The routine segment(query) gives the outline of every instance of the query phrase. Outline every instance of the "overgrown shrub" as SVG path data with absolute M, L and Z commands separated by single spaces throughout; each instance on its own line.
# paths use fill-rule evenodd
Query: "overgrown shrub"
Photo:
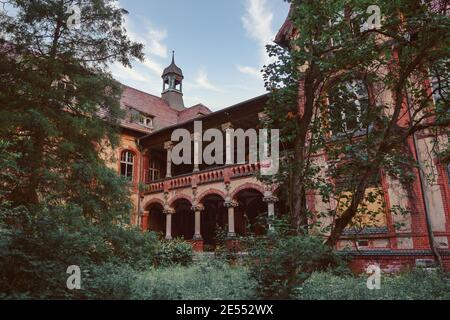
M 446 300 L 450 299 L 450 279 L 449 275 L 441 272 L 432 272 L 421 270 L 412 270 L 414 271 L 401 274 L 382 275 L 380 290 L 369 290 L 366 285 L 367 281 L 367 276 L 354 277 L 352 276 L 338 276 L 331 273 L 314 273 L 303 285 L 296 289 L 296 298 L 303 300 L 440 300 L 438 299 Z
M 251 238 L 247 239 L 247 245 L 249 249 L 249 257 L 248 261 L 251 277 L 257 282 L 257 291 L 260 298 L 267 299 L 289 299 L 294 298 L 294 289 L 310 277 L 313 272 L 320 270 L 326 270 L 333 269 L 337 272 L 348 272 L 341 255 L 340 256 L 331 249 L 323 244 L 322 239 L 310 235 L 298 236 L 293 236 L 288 233 L 273 233 L 265 238 Z
M 255 282 L 249 276 L 248 269 L 244 267 L 234 267 L 227 264 L 221 264 L 205 262 L 188 267 L 175 266 L 162 269 L 156 269 L 141 275 L 137 280 L 133 289 L 132 299 L 149 300 L 213 300 L 217 299 L 224 300 L 243 300 L 255 298 Z
M 179 239 L 175 239 L 170 241 L 163 241 L 157 250 L 154 257 L 154 262 L 155 266 L 160 267 L 167 267 L 176 265 L 185 266 L 190 265 L 193 261 L 193 249 L 191 244 L 185 241 Z
M 72 265 L 79 266 L 83 272 L 89 270 L 101 274 L 109 264 L 114 264 L 120 269 L 122 265 L 129 266 L 133 269 L 140 270 L 151 267 L 157 244 L 156 237 L 152 234 L 143 234 L 137 230 L 110 224 L 108 228 L 80 219 L 75 207 L 66 207 L 51 211 L 43 209 L 38 213 L 29 214 L 26 210 L 3 212 L 2 221 L 8 220 L 10 215 L 18 215 L 10 220 L 21 221 L 27 221 L 22 228 L 15 228 L 4 224 L 0 229 L 0 291 L 4 299 L 28 298 L 33 299 L 59 299 L 85 297 L 91 296 L 87 287 L 84 292 L 68 291 L 66 281 L 69 276 L 66 272 L 68 267 Z M 83 274 L 83 280 L 87 274 Z
M 82 290 L 74 292 L 78 297 L 84 299 L 107 300 L 127 300 L 131 299 L 133 288 L 138 277 L 139 273 L 133 268 L 124 264 L 119 264 L 107 263 L 101 266 L 93 266 L 88 270 L 84 270 L 82 285 Z

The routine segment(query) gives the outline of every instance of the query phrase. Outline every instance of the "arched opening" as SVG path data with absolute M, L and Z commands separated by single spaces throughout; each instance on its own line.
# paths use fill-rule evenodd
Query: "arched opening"
M 239 235 L 246 236 L 252 234 L 259 236 L 265 235 L 267 228 L 267 205 L 263 200 L 263 194 L 255 189 L 244 189 L 235 195 L 234 199 L 238 202 L 238 206 L 235 210 L 235 223 L 236 233 Z
M 204 243 L 204 251 L 213 251 L 217 243 L 217 238 L 219 235 L 220 230 L 222 234 L 226 235 L 227 231 L 228 220 L 227 214 L 227 210 L 224 206 L 224 199 L 220 195 L 214 194 L 205 196 L 201 201 L 204 207 L 201 217 L 201 232 Z
M 186 199 L 179 199 L 174 202 L 172 206 L 175 211 L 172 218 L 172 236 L 175 238 L 182 238 L 185 240 L 192 240 L 195 232 L 195 217 L 192 211 L 192 204 Z
M 164 211 L 164 209 L 162 205 L 158 203 L 153 203 L 155 204 L 151 204 L 148 208 L 149 214 L 149 231 L 152 231 L 157 233 L 161 235 L 162 237 L 165 233 L 166 227 L 166 216 L 163 211 Z

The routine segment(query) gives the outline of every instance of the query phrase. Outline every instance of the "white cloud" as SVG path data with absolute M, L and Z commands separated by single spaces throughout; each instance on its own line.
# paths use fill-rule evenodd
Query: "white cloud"
M 144 62 L 142 64 L 147 68 L 152 71 L 155 75 L 159 77 L 162 75 L 163 71 L 163 69 L 162 65 L 158 63 L 153 60 L 146 58 Z
M 145 36 L 146 44 L 146 50 L 149 54 L 158 56 L 159 57 L 163 58 L 167 58 L 167 50 L 168 52 L 166 45 L 165 45 L 161 42 L 166 39 L 167 35 L 167 31 L 163 29 L 159 30 L 160 29 L 150 28 L 147 33 L 146 38 Z
M 265 46 L 273 41 L 275 34 L 272 27 L 273 15 L 268 7 L 266 0 L 246 0 L 246 12 L 242 19 L 243 26 L 248 36 L 255 41 L 256 41 L 259 47 L 261 58 L 261 62 L 265 64 L 270 62 L 270 59 L 266 52 Z
M 135 68 L 131 69 L 132 68 L 125 67 L 119 63 L 116 63 L 111 66 L 111 71 L 115 78 L 116 78 L 120 81 L 130 81 L 144 82 L 148 81 L 148 79 L 138 72 Z
M 208 78 L 208 76 L 206 71 L 203 67 L 202 69 L 200 69 L 195 79 L 195 85 L 201 88 L 208 90 L 218 92 L 223 92 L 221 93 L 225 92 L 219 88 L 211 83 Z
M 244 66 L 238 65 L 237 67 L 238 71 L 244 74 L 250 75 L 255 77 L 259 79 L 262 79 L 262 74 L 260 69 L 248 66 Z
M 163 58 L 167 58 L 167 46 L 163 42 L 167 37 L 168 34 L 166 28 L 158 28 L 154 27 L 150 21 L 145 19 L 140 19 L 143 20 L 139 22 L 139 32 L 136 32 L 135 27 L 134 29 L 135 23 L 130 22 L 131 20 L 127 17 L 125 20 L 125 24 L 127 31 L 128 36 L 134 41 L 144 44 L 145 48 L 145 54 L 151 55 Z

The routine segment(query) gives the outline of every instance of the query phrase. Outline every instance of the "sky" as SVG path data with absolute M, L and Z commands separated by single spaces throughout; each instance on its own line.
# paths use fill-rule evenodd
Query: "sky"
M 260 71 L 264 65 L 270 61 L 265 51 L 265 45 L 271 43 L 288 14 L 288 4 L 282 0 L 137 0 L 119 0 L 120 6 L 130 12 L 126 19 L 126 26 L 130 38 L 145 45 L 145 62 L 134 62 L 132 70 L 117 64 L 111 66 L 111 71 L 115 78 L 124 84 L 160 97 L 162 89 L 161 75 L 164 68 L 170 64 L 173 50 L 175 52 L 175 62 L 183 71 L 185 79 L 183 83 L 184 103 L 188 107 L 201 103 L 215 111 L 252 98 L 265 93 L 263 81 Z

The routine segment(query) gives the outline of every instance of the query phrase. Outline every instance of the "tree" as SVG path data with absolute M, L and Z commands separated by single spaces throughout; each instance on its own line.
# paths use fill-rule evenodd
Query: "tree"
M 265 68 L 266 87 L 271 93 L 265 126 L 282 128 L 281 138 L 286 150 L 282 171 L 273 179 L 287 186 L 286 198 L 289 205 L 292 224 L 298 231 L 314 227 L 312 222 L 323 217 L 332 218 L 327 243 L 332 246 L 337 242 L 346 228 L 352 225 L 360 215 L 369 217 L 373 215 L 365 204 L 374 202 L 378 197 L 367 190 L 381 170 L 407 184 L 417 177 L 413 169 L 418 167 L 417 159 L 409 146 L 416 133 L 425 131 L 433 135 L 434 155 L 446 154 L 446 146 L 438 141 L 448 139 L 450 119 L 448 104 L 448 87 L 449 21 L 446 1 L 436 1 L 431 4 L 408 0 L 388 1 L 340 0 L 303 1 L 291 0 L 290 20 L 295 31 L 287 49 L 276 45 L 267 47 L 269 54 L 278 60 Z M 306 199 L 310 190 L 317 190 L 330 209 L 313 213 L 308 211 Z M 381 26 L 363 25 L 371 20 L 375 4 L 381 11 Z M 328 162 L 317 161 L 320 153 L 326 154 Z M 438 102 L 433 101 L 433 96 L 439 96 Z M 432 75 L 434 80 L 432 87 L 429 80 Z M 345 205 L 340 204 L 345 193 Z M 393 99 L 385 99 L 388 92 Z
M 105 162 L 100 156 L 101 151 L 117 144 L 118 120 L 121 115 L 119 103 L 121 88 L 107 71 L 108 64 L 117 61 L 129 67 L 131 58 L 143 59 L 142 45 L 129 40 L 122 23 L 126 11 L 117 7 L 117 2 L 112 0 L 98 1 L 69 1 L 65 0 L 15 1 L 3 1 L 5 10 L 0 14 L 0 29 L 5 31 L 0 44 L 1 85 L 0 100 L 0 138 L 12 143 L 8 151 L 19 154 L 17 162 L 21 170 L 15 177 L 16 184 L 7 199 L 16 205 L 24 205 L 31 209 L 40 204 L 53 205 L 75 203 L 81 207 L 85 216 L 98 221 L 117 213 L 127 213 L 127 195 L 118 179 L 106 169 Z M 81 8 L 80 23 L 78 27 L 73 26 L 73 7 Z
M 150 265 L 155 239 L 151 234 L 145 235 L 129 227 L 130 210 L 129 183 L 107 167 L 103 153 L 118 144 L 118 122 L 122 114 L 120 107 L 121 87 L 108 72 L 108 65 L 117 61 L 128 67 L 132 59 L 143 59 L 142 45 L 128 39 L 123 23 L 126 11 L 118 7 L 116 0 L 37 0 L 33 1 L 5 0 L 0 15 L 0 126 L 0 230 L 1 236 L 0 247 L 1 293 L 11 297 L 58 298 L 76 295 L 65 288 L 66 270 L 69 265 L 80 265 L 85 271 L 92 267 L 96 270 L 108 261 L 116 263 L 129 263 L 135 268 Z M 79 26 L 75 21 L 77 5 L 81 10 Z

